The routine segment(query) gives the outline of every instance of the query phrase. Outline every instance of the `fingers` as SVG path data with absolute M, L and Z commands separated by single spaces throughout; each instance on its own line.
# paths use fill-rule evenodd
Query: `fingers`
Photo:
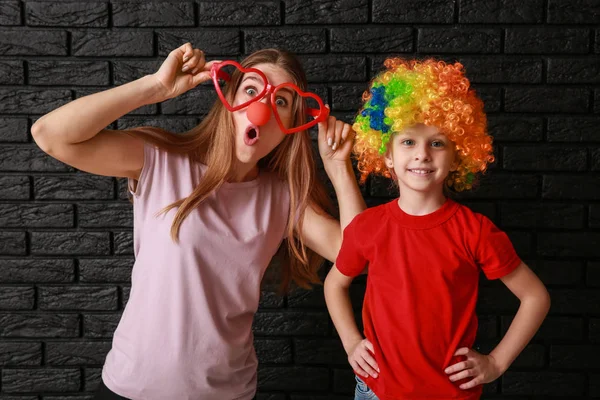
M 470 389 L 477 386 L 482 384 L 484 382 L 483 381 L 482 377 L 478 376 L 477 377 L 468 382 L 465 383 L 460 385 L 460 389 Z
M 320 140 L 326 141 L 327 145 L 334 151 L 350 137 L 352 130 L 350 125 L 330 115 L 326 120 L 318 124 L 319 134 Z
M 193 49 L 191 57 L 185 62 L 182 68 L 182 72 L 191 71 L 192 75 L 193 75 L 203 68 L 205 64 L 205 57 L 203 51 L 197 49 Z
M 365 339 L 359 343 L 349 357 L 349 361 L 356 373 L 362 376 L 377 378 L 380 371 L 374 356 L 373 358 L 374 350 L 373 345 L 367 340 Z
M 467 369 L 471 367 L 472 365 L 473 364 L 467 361 L 463 361 L 455 364 L 447 368 L 446 367 L 445 373 L 449 374 Z
M 192 81 L 194 85 L 195 86 L 211 79 L 210 71 L 213 64 L 221 62 L 221 60 L 213 60 L 209 62 L 207 62 L 204 66 L 204 67 L 201 72 L 196 72 L 198 73 L 193 74 Z
M 474 369 L 465 369 L 460 372 L 456 374 L 450 376 L 449 379 L 453 382 L 473 376 L 477 375 Z
M 191 43 L 187 42 L 172 52 L 173 53 L 179 53 L 179 54 L 183 60 L 184 64 L 193 54 L 193 49 Z
M 454 356 L 460 356 L 462 355 L 467 356 L 471 351 L 472 350 L 467 347 L 462 347 L 464 348 L 459 348 L 454 354 Z

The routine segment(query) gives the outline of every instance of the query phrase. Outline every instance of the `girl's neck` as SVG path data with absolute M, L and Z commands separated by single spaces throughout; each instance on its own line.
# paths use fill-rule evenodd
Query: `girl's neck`
M 434 193 L 432 192 L 418 192 L 406 188 L 400 190 L 400 196 L 398 200 L 398 206 L 406 213 L 410 215 L 419 216 L 427 215 L 432 213 L 439 209 L 445 203 L 446 199 L 442 188 Z

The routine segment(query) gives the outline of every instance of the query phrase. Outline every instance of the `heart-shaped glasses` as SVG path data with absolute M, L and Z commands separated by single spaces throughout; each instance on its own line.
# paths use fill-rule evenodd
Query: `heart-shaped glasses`
M 290 134 L 306 130 L 323 121 L 328 117 L 329 111 L 324 105 L 320 97 L 313 93 L 303 91 L 293 83 L 286 82 L 276 86 L 272 86 L 263 72 L 255 68 L 245 68 L 235 61 L 225 61 L 211 65 L 211 76 L 217 93 L 224 106 L 231 112 L 240 110 L 261 99 L 266 95 L 270 95 L 270 105 L 277 122 L 282 132 L 286 134 Z M 241 83 L 249 82 L 248 87 L 244 89 L 244 94 L 240 104 L 230 104 L 223 93 L 219 80 L 229 82 L 232 74 L 236 69 L 243 75 Z M 288 128 L 283 124 L 283 120 L 293 120 L 291 113 L 291 103 L 301 99 L 303 108 L 307 116 L 313 119 L 301 125 Z

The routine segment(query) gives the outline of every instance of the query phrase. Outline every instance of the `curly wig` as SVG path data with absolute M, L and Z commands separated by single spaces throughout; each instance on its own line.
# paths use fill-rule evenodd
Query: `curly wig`
M 383 156 L 387 150 L 387 145 L 393 134 L 418 123 L 436 127 L 454 144 L 458 159 L 458 169 L 449 173 L 445 184 L 457 192 L 471 189 L 478 173 L 486 171 L 488 164 L 494 161 L 491 136 L 487 134 L 487 120 L 483 108 L 483 103 L 476 95 L 464 73 L 464 69 L 461 63 L 448 64 L 442 61 L 430 59 L 422 61 L 397 58 L 389 58 L 384 63 L 386 70 L 375 77 L 363 95 L 364 105 L 356 116 L 353 128 L 357 135 L 354 147 L 354 152 L 358 159 L 358 168 L 361 174 L 362 184 L 370 173 L 391 177 L 390 172 L 385 164 Z

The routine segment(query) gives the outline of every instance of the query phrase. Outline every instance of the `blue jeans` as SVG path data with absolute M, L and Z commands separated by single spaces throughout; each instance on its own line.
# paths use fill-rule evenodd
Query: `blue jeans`
M 357 382 L 355 392 L 355 396 L 354 400 L 379 400 L 375 393 L 357 376 L 355 376 L 356 382 Z

